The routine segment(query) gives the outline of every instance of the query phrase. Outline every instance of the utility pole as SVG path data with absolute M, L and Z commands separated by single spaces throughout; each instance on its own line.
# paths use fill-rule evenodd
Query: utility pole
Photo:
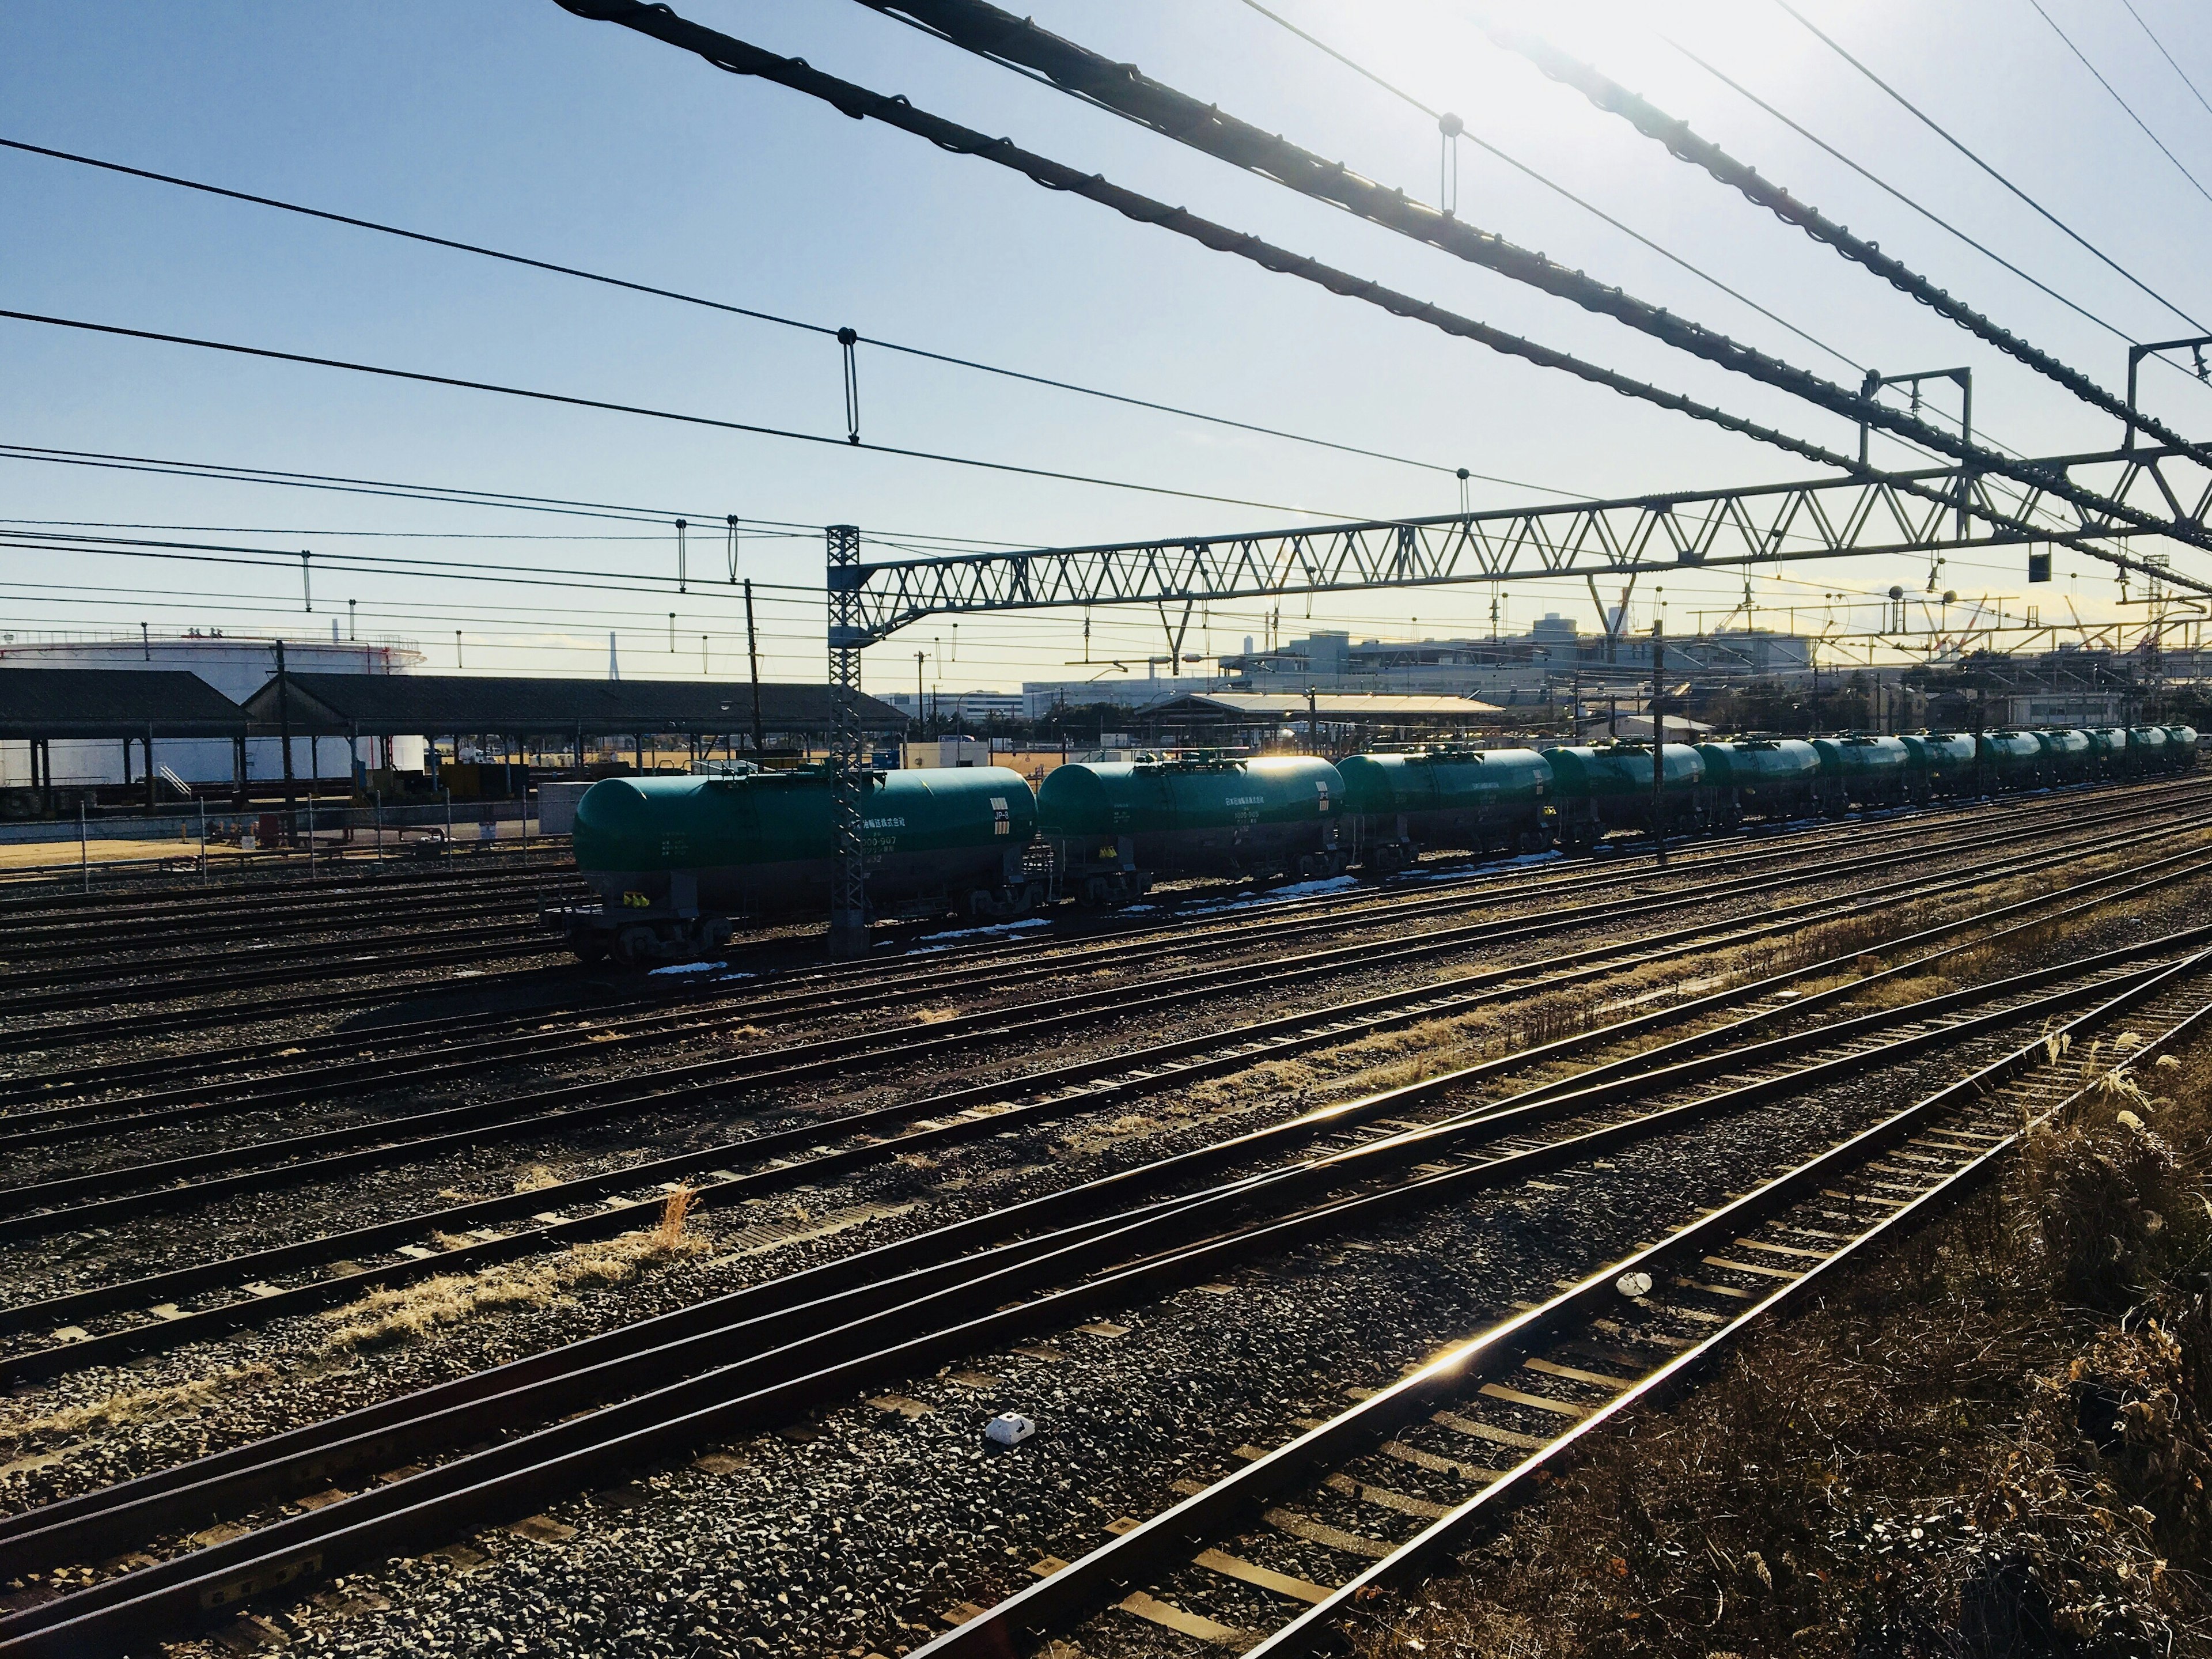
M 745 578 L 744 586 L 752 703 L 752 721 L 757 757 L 764 752 L 764 738 L 751 581 Z
M 862 737 L 858 702 L 862 650 L 870 641 L 859 602 L 860 540 L 858 526 L 840 525 L 825 527 L 829 660 L 833 726 L 829 767 L 832 796 L 833 848 L 829 941 L 833 957 L 865 955 L 867 946 L 865 827 L 863 823 L 869 779 L 862 769 Z
M 295 783 L 289 714 L 289 686 L 284 641 L 279 636 L 275 645 L 276 665 L 276 697 L 282 759 L 282 772 L 284 801 L 289 812 L 295 805 Z
M 1652 628 L 1652 658 L 1653 672 L 1651 701 L 1652 785 L 1652 825 L 1656 863 L 1663 868 L 1667 859 L 1664 815 L 1664 717 L 1662 708 L 1663 657 L 1663 620 L 1655 618 Z

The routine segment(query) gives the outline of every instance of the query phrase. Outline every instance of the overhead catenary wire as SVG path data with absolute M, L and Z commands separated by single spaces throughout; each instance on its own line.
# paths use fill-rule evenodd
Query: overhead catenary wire
M 2186 73 L 2136 8 L 2134 0 L 2121 1 L 2142 31 L 2208 114 L 2212 114 L 2212 102 L 2209 102 L 2192 78 Z
M 2212 547 L 2212 533 L 2179 520 L 2161 520 L 2039 467 L 1963 441 L 1920 421 L 1630 295 L 1389 189 L 1121 64 L 978 0 L 860 0 L 872 9 L 915 15 L 933 33 L 991 62 L 1018 61 L 1134 122 L 1248 171 L 1614 319 L 1693 355 L 1773 386 L 1846 418 L 1908 438 L 1970 465 L 2065 501 L 2080 510 L 2202 547 Z M 696 53 L 729 72 L 757 76 L 820 98 L 856 119 L 872 116 L 956 152 L 1006 165 L 1047 187 L 1074 193 L 1261 264 L 1553 367 L 1750 434 L 1753 424 L 1388 290 L 1028 151 L 824 73 L 801 60 L 784 58 L 639 0 L 555 0 L 576 15 L 618 23 Z M 1804 441 L 1759 427 L 1768 441 L 1857 475 L 1864 469 Z M 2128 556 L 2098 548 L 2094 556 L 2125 563 Z M 1968 510 L 1989 516 L 1988 507 L 1960 500 Z
M 2131 410 L 2124 401 L 2081 373 L 2002 326 L 1774 183 L 1633 92 L 1534 33 L 1493 22 L 1485 26 L 1493 40 L 1532 63 L 1541 73 L 1581 93 L 1597 108 L 1623 118 L 1643 135 L 1822 244 L 2103 411 L 2138 427 L 2212 466 L 2212 452 L 2184 438 L 2164 422 Z
M 1772 0 L 1776 5 L 1856 70 L 2002 187 L 2125 281 L 2200 331 L 2212 331 L 2203 323 L 2147 283 L 2073 228 L 1930 117 L 1841 45 L 1804 16 L 1787 0 Z
M 1662 33 L 1659 38 L 1673 50 L 1777 121 L 1929 222 L 2081 317 L 2130 344 L 2140 343 L 2136 336 L 2054 289 L 1876 174 L 1672 37 Z
M 1434 472 L 1457 473 L 1454 466 L 1213 414 L 872 336 L 701 295 L 391 224 L 1 136 L 2 148 L 380 234 L 828 337 L 844 345 L 848 359 L 853 344 L 866 344 L 886 351 L 1021 382 L 1261 435 Z M 1577 498 L 1576 492 L 1478 474 L 1498 483 Z M 853 389 L 848 380 L 848 407 Z
M 2144 135 L 2209 203 L 2212 203 L 2212 193 L 2165 143 L 2044 7 L 2040 0 L 2027 0 L 2027 3 L 2035 10 L 2081 64 L 2091 75 Z
M 1790 321 L 1679 254 L 1643 234 L 1465 126 L 1463 121 L 1458 135 L 1508 166 L 1823 352 L 1858 370 L 1867 367 L 1844 351 Z M 1249 8 L 1433 121 L 1443 122 L 1445 115 L 1376 72 L 1255 0 L 1242 0 Z
M 497 395 L 818 445 L 1043 479 L 1228 505 L 1252 507 L 1312 517 L 1343 517 L 1344 514 L 1152 484 L 853 440 L 646 406 L 241 343 L 10 309 L 0 309 L 0 319 L 117 337 L 123 337 Z

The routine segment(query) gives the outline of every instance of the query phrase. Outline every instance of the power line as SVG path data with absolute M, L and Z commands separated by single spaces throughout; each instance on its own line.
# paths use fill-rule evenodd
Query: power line
M 2160 441 L 2182 448 L 2202 464 L 2212 465 L 2212 453 L 2191 444 L 2163 422 L 2141 416 L 2122 399 L 2083 374 L 1998 325 L 1881 249 L 1803 202 L 1643 98 L 1537 36 L 1502 25 L 1486 25 L 1493 41 L 1531 61 L 1542 73 L 1579 91 L 1601 111 L 1619 116 L 1675 157 L 1706 171 L 1711 177 L 1895 288 L 2117 419 L 2145 425 Z
M 2100 261 L 2166 309 L 2203 332 L 2208 326 L 2156 291 L 2071 228 L 1929 117 L 1798 11 L 1786 0 L 1774 0 L 1774 3 L 1836 54 L 1989 176 Z
M 2212 102 L 2208 102 L 2204 95 L 2142 17 L 2132 0 L 2121 1 L 2146 36 L 2207 112 L 2212 115 Z
M 1051 480 L 1318 517 L 1340 516 L 1324 511 L 984 459 L 951 455 L 555 392 L 210 339 L 1 308 L 0 318 L 96 334 L 185 346 L 222 353 L 350 372 L 388 379 L 499 394 L 544 403 L 623 414 L 818 445 Z
M 1943 231 L 1959 240 L 2080 316 L 2130 344 L 2140 343 L 2134 336 L 2055 289 L 1965 232 L 1945 217 L 1907 195 L 1811 131 L 1698 54 L 1668 35 L 1658 37 L 1677 52 L 1780 123 Z
M 988 61 L 1028 63 L 1065 87 L 1188 147 L 1632 327 L 1687 353 L 1779 388 L 1838 416 L 1893 433 L 2109 520 L 2210 549 L 2212 534 L 2179 519 L 2162 520 L 2044 469 L 1963 441 L 1879 403 L 1460 221 L 1142 74 L 981 0 L 860 0 L 873 9 L 911 13 L 945 39 Z M 624 26 L 698 55 L 725 71 L 762 77 L 824 100 L 854 118 L 874 118 L 948 149 L 1012 168 L 1045 187 L 1075 194 L 1230 252 L 1472 339 L 1763 440 L 1860 477 L 1868 470 L 1808 441 L 1765 428 L 1392 291 L 1154 200 L 915 107 L 690 21 L 667 7 L 631 0 L 555 0 L 571 13 Z M 2027 527 L 1963 496 L 1931 492 L 1925 484 L 1898 481 L 1897 486 L 2022 529 Z M 2094 556 L 2125 564 L 2130 556 L 2100 548 Z
M 2212 204 L 2212 195 L 2147 124 L 2051 16 L 2040 0 L 2027 0 L 2075 57 L 2144 134 L 2207 201 Z
M 1497 159 L 1820 350 L 1862 372 L 1866 365 L 1757 302 L 1724 282 L 1635 229 L 1462 125 L 1460 135 Z M 1444 115 L 1348 56 L 1295 25 L 1256 0 L 1243 0 L 1253 10 L 1432 120 L 1442 122 Z
M 717 311 L 837 340 L 842 337 L 838 328 L 419 231 L 10 138 L 0 137 L 3 148 L 429 245 L 520 266 Z M 1437 472 L 1456 473 L 1454 467 L 1273 428 L 856 333 L 854 343 L 992 375 L 1274 438 Z M 1571 493 L 1497 477 L 1489 481 L 1579 499 Z

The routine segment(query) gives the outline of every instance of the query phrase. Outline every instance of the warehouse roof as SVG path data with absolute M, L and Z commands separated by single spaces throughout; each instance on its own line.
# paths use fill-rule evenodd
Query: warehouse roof
M 285 715 L 295 730 L 371 736 L 462 734 L 550 735 L 582 729 L 588 736 L 653 733 L 720 734 L 750 729 L 753 695 L 749 683 L 294 672 L 288 674 Z M 823 684 L 762 684 L 760 690 L 763 728 L 773 733 L 827 733 L 830 729 L 830 688 Z M 905 718 L 874 698 L 860 698 L 862 726 L 871 732 L 903 730 Z M 246 709 L 260 726 L 272 729 L 279 719 L 277 682 L 273 679 L 246 700 Z
M 234 736 L 245 732 L 246 712 L 194 673 L 175 670 L 33 668 L 0 667 L 0 737 L 13 738 L 146 738 L 149 728 L 155 737 Z
M 1382 693 L 1316 692 L 1313 694 L 1219 691 L 1187 694 L 1152 711 L 1164 720 L 1183 716 L 1264 720 L 1312 717 L 1338 722 L 1393 722 L 1481 719 L 1504 713 L 1498 707 L 1470 698 L 1449 696 Z

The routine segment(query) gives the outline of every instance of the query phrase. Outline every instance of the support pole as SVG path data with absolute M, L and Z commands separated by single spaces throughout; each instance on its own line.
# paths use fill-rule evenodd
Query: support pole
M 757 763 L 760 761 L 765 748 L 758 656 L 751 581 L 747 578 L 744 583 L 747 637 L 752 706 L 752 726 Z
M 289 686 L 284 641 L 280 637 L 275 643 L 276 666 L 276 702 L 282 755 L 282 776 L 283 782 L 283 799 L 288 813 L 296 806 L 296 791 L 289 708 Z
M 1662 711 L 1663 654 L 1663 620 L 1654 619 L 1652 635 L 1651 738 L 1653 762 L 1652 787 L 1652 830 L 1656 863 L 1663 868 L 1667 859 L 1664 787 L 1664 716 Z
M 830 759 L 833 811 L 833 858 L 830 910 L 830 945 L 833 956 L 859 956 L 866 952 L 866 856 L 863 818 L 868 781 L 862 771 L 862 736 L 858 702 L 862 651 L 870 638 L 859 621 L 860 533 L 855 526 L 832 526 L 826 528 L 826 585 L 828 605 L 828 647 L 832 726 Z
M 88 893 L 89 887 L 88 847 L 88 833 L 86 811 L 82 793 L 79 793 L 78 812 L 80 823 L 80 848 L 81 890 Z

